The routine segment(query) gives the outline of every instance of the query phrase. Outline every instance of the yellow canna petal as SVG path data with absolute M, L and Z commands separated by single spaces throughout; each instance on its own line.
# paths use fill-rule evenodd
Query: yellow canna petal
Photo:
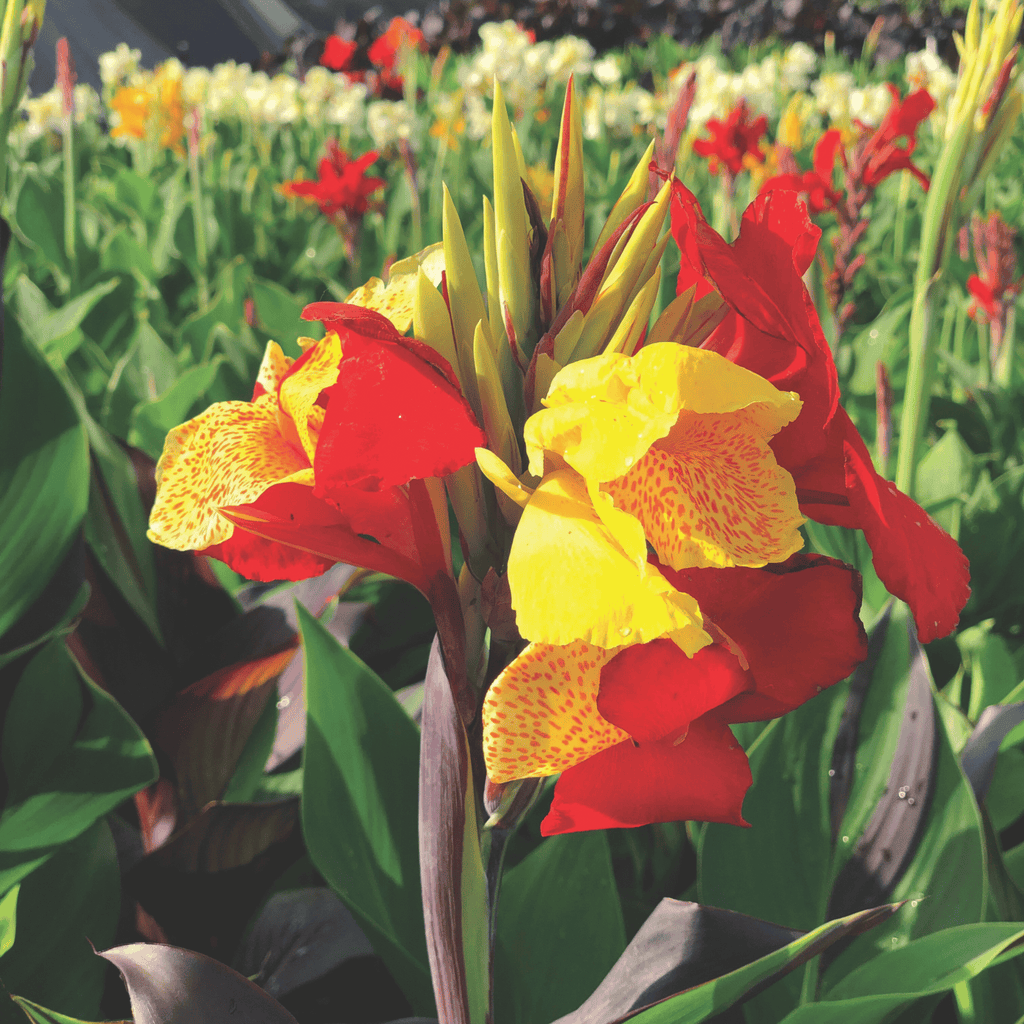
M 252 503 L 272 485 L 289 482 L 313 486 L 313 470 L 301 450 L 286 441 L 279 430 L 276 398 L 268 393 L 251 402 L 218 402 L 197 417 L 169 431 L 156 471 L 157 494 L 150 518 L 148 537 L 156 543 L 179 550 L 200 550 L 230 538 L 235 527 L 217 513 L 219 507 Z
M 287 356 L 276 342 L 270 341 L 267 345 L 257 378 L 257 385 L 267 393 L 276 395 L 277 388 L 281 381 L 287 373 L 294 360 Z
M 354 304 L 379 312 L 390 320 L 400 334 L 406 333 L 413 322 L 418 276 L 422 272 L 435 287 L 439 285 L 444 271 L 444 259 L 443 244 L 438 242 L 416 254 L 393 264 L 389 270 L 387 286 L 380 278 L 372 278 L 347 296 L 346 303 Z
M 304 358 L 304 362 L 281 383 L 279 392 L 280 408 L 279 426 L 282 434 L 291 441 L 293 430 L 311 465 L 314 460 L 316 446 L 325 413 L 324 408 L 316 404 L 321 392 L 337 382 L 342 349 L 338 333 L 331 331 Z
M 613 648 L 670 635 L 690 655 L 710 642 L 695 599 L 676 590 L 655 568 L 644 563 L 641 572 L 635 561 L 636 552 L 625 552 L 595 509 L 581 476 L 565 468 L 546 475 L 529 500 L 515 534 L 508 563 L 508 578 L 520 633 L 529 640 L 565 645 L 581 639 L 601 648 Z
M 775 460 L 755 407 L 726 414 L 683 413 L 667 437 L 659 440 L 625 476 L 605 485 L 617 507 L 637 518 L 661 560 L 673 568 L 746 566 L 753 567 L 784 560 L 803 547 L 799 527 L 802 523 L 792 477 Z
M 563 647 L 534 642 L 498 676 L 487 692 L 483 706 L 483 746 L 488 775 L 495 784 L 523 778 L 557 774 L 611 746 L 628 739 L 628 733 L 605 720 L 596 709 L 601 667 L 616 653 L 579 641 Z

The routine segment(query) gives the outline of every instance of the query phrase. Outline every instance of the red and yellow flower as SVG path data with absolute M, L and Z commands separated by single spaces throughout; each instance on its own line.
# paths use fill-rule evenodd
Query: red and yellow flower
M 158 490 L 150 521 L 150 539 L 165 546 L 214 555 L 248 578 L 260 580 L 299 579 L 318 574 L 337 561 L 345 561 L 405 578 L 429 595 L 434 577 L 452 573 L 445 549 L 449 532 L 443 498 L 425 483 L 469 463 L 483 436 L 445 361 L 426 346 L 399 334 L 388 319 L 368 309 L 337 303 L 317 303 L 305 308 L 304 318 L 322 321 L 328 332 L 322 340 L 300 339 L 304 355 L 293 361 L 273 342 L 269 342 L 251 402 L 220 402 L 169 433 L 157 470 Z

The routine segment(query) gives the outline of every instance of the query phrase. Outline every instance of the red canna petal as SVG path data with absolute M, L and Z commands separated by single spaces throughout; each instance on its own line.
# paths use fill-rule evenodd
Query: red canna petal
M 672 584 L 696 598 L 705 617 L 713 622 L 739 647 L 748 664 L 753 692 L 736 696 L 718 713 L 729 722 L 764 720 L 786 713 L 847 676 L 867 656 L 866 636 L 858 614 L 861 600 L 861 578 L 855 570 L 841 562 L 820 555 L 798 554 L 781 563 L 758 569 L 694 569 L 677 572 L 660 567 Z
M 610 827 L 634 827 L 655 822 L 683 820 L 702 820 L 747 825 L 742 816 L 742 801 L 752 779 L 746 756 L 728 727 L 711 714 L 692 722 L 683 742 L 674 745 L 672 737 L 636 746 L 627 741 L 607 749 L 562 773 L 556 784 L 553 803 L 540 828 L 543 836 Z
M 425 347 L 400 337 L 386 317 L 354 306 L 319 303 L 303 311 L 306 318 L 322 317 L 327 328 L 338 332 L 342 345 L 342 370 L 336 384 L 326 390 L 327 408 L 314 463 L 317 496 L 340 502 L 350 489 L 383 490 L 416 479 L 444 476 L 475 460 L 475 448 L 488 443 L 467 402 L 446 376 L 436 360 L 424 358 L 419 349 Z
M 230 541 L 204 552 L 221 558 L 238 571 L 244 572 L 231 558 L 248 557 L 245 574 L 254 579 L 269 580 L 306 577 L 276 575 L 292 547 L 301 553 L 290 556 L 298 566 L 315 564 L 302 559 L 323 559 L 323 566 L 305 575 L 317 575 L 336 562 L 347 562 L 402 578 L 426 592 L 428 584 L 415 539 L 408 498 L 402 489 L 394 488 L 379 493 L 351 489 L 336 506 L 315 496 L 312 488 L 289 483 L 270 488 L 250 505 L 225 507 L 222 511 L 237 527 Z
M 874 569 L 889 592 L 905 601 L 913 612 L 921 642 L 926 643 L 950 633 L 958 622 L 959 614 L 969 595 L 969 563 L 954 539 L 933 521 L 923 509 L 875 471 L 867 448 L 845 410 L 839 409 L 836 434 L 841 436 L 845 470 L 845 494 L 849 505 L 801 503 L 801 510 L 816 521 L 863 530 L 872 551 Z
M 739 237 L 731 246 L 707 225 L 695 204 L 678 188 L 673 195 L 672 230 L 682 254 L 678 290 L 689 287 L 697 277 L 708 278 L 733 310 L 702 345 L 770 380 L 778 389 L 798 392 L 805 403 L 798 419 L 777 434 L 771 444 L 779 463 L 791 472 L 820 455 L 826 446 L 823 432 L 838 406 L 839 390 L 835 366 L 810 297 L 801 279 L 813 256 L 821 232 L 810 220 L 805 206 L 795 192 L 778 191 L 758 196 L 744 214 Z
M 672 641 L 665 638 L 626 648 L 602 668 L 596 705 L 603 718 L 627 732 L 641 744 L 656 741 L 670 734 L 677 735 L 697 719 L 753 686 L 753 679 L 741 667 L 737 657 L 719 643 L 703 648 L 691 659 Z

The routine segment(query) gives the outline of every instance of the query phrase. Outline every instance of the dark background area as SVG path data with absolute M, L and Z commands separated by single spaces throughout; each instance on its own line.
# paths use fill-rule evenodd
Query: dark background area
M 684 44 L 697 44 L 718 33 L 725 51 L 776 36 L 786 42 L 802 40 L 822 51 L 826 32 L 834 32 L 836 49 L 857 58 L 873 25 L 878 34 L 877 59 L 882 63 L 928 46 L 956 66 L 952 30 L 963 31 L 964 10 L 943 11 L 940 0 L 904 0 L 900 2 L 837 0 L 379 0 L 375 4 L 356 0 L 49 0 L 36 55 L 37 66 L 30 83 L 34 94 L 47 90 L 54 82 L 55 44 L 60 35 L 68 37 L 80 81 L 99 86 L 97 58 L 123 41 L 141 51 L 142 66 L 151 67 L 174 55 L 187 65 L 209 66 L 230 59 L 273 70 L 288 55 L 303 55 L 303 64 L 318 59 L 320 40 L 332 32 L 364 42 L 375 37 L 392 16 L 402 14 L 419 24 L 433 53 L 444 43 L 461 52 L 478 43 L 477 27 L 485 21 L 512 19 L 534 32 L 539 40 L 574 34 L 588 39 L 598 52 L 644 42 L 656 33 L 667 32 Z

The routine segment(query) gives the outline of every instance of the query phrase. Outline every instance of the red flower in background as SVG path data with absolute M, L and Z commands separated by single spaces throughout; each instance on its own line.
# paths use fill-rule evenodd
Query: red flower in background
M 352 59 L 358 47 L 354 41 L 347 41 L 336 35 L 331 35 L 326 40 L 324 50 L 320 60 L 321 65 L 335 71 L 346 72 L 350 70 Z
M 775 189 L 789 189 L 807 195 L 811 212 L 816 213 L 836 209 L 842 200 L 842 194 L 833 189 L 832 184 L 837 152 L 842 153 L 841 132 L 833 129 L 824 133 L 815 146 L 813 157 L 813 169 L 802 173 L 791 173 L 776 175 L 766 180 L 759 191 L 766 192 Z
M 396 74 L 396 66 L 403 47 L 425 49 L 426 45 L 423 33 L 402 17 L 394 17 L 389 24 L 387 30 L 370 45 L 367 54 L 371 62 L 380 69 L 380 88 L 400 91 L 403 83 L 401 76 Z
M 368 196 L 385 184 L 383 179 L 366 175 L 366 170 L 379 158 L 376 150 L 366 153 L 352 161 L 334 140 L 328 140 L 327 145 L 328 156 L 320 160 L 318 181 L 296 180 L 284 183 L 281 188 L 284 194 L 307 197 L 315 200 L 323 213 L 332 219 L 339 213 L 350 219 L 360 219 L 368 208 Z
M 801 278 L 814 256 L 821 231 L 809 221 L 805 205 L 792 192 L 778 191 L 759 196 L 745 212 L 738 239 L 730 246 L 706 223 L 693 195 L 677 182 L 672 203 L 672 231 L 681 251 L 678 291 L 697 285 L 699 291 L 717 290 L 732 310 L 702 345 L 761 375 L 781 389 L 798 392 L 805 405 L 797 419 L 778 433 L 770 444 L 780 465 L 793 475 L 802 513 L 818 522 L 862 530 L 871 548 L 875 570 L 889 591 L 908 603 L 914 615 L 922 643 L 947 635 L 954 627 L 970 592 L 968 562 L 957 545 L 915 502 L 876 472 L 862 438 L 839 402 L 837 371 L 813 304 Z
M 898 89 L 891 83 L 886 84 L 893 100 L 880 126 L 867 139 L 863 147 L 857 151 L 858 163 L 862 168 L 859 178 L 867 189 L 874 189 L 889 175 L 903 169 L 909 170 L 927 191 L 930 179 L 910 160 L 916 145 L 916 132 L 922 120 L 928 116 L 935 107 L 935 102 L 925 88 L 916 90 L 901 101 Z M 898 143 L 901 138 L 907 140 L 902 148 Z
M 751 121 L 749 108 L 745 100 L 741 100 L 724 121 L 710 119 L 706 125 L 713 136 L 709 139 L 697 139 L 693 145 L 694 151 L 700 155 L 708 158 L 710 173 L 719 174 L 723 164 L 731 175 L 735 176 L 743 169 L 748 159 L 760 164 L 764 159 L 764 154 L 757 143 L 766 133 L 767 121 L 764 114 Z

